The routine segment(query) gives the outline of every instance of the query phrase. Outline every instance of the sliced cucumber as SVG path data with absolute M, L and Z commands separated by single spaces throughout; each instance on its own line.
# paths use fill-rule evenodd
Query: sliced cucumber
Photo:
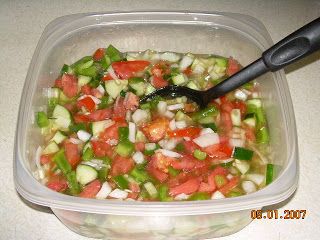
M 249 126 L 255 128 L 256 124 L 256 120 L 253 113 L 252 115 L 254 116 L 251 116 L 247 118 L 246 118 L 242 121 Z
M 110 80 L 105 82 L 105 88 L 108 94 L 114 99 L 118 97 L 121 91 L 126 89 L 128 84 L 128 80 Z
M 151 198 L 156 198 L 158 196 L 158 192 L 154 185 L 152 184 L 154 183 L 148 182 L 144 184 L 144 186 L 148 193 Z
M 58 130 L 50 141 L 53 141 L 57 144 L 59 144 L 64 141 L 67 137 L 59 131 Z
M 175 120 L 178 121 L 184 121 L 188 124 L 190 124 L 192 121 L 192 119 L 186 114 L 181 111 L 178 111 L 175 116 Z
M 156 90 L 149 82 L 148 84 L 147 82 L 146 87 L 145 95 L 147 95 L 155 91 Z
M 54 122 L 58 127 L 59 129 L 64 131 L 68 131 L 68 128 L 71 123 L 71 116 L 68 110 L 64 107 L 60 105 L 56 105 L 56 106 L 53 111 L 52 117 L 55 119 Z
M 200 90 L 198 86 L 193 82 L 195 81 L 189 81 L 187 85 L 186 85 L 188 88 L 196 90 Z
M 198 120 L 198 123 L 202 124 L 206 124 L 215 123 L 214 118 L 213 116 L 206 116 L 208 117 L 204 117 Z
M 59 151 L 59 147 L 55 142 L 51 141 L 44 149 L 42 152 L 42 154 L 51 154 L 55 153 Z
M 82 150 L 82 153 L 83 155 L 88 148 L 92 148 L 92 146 L 90 142 L 89 142 L 85 144 Z
M 83 86 L 87 84 L 91 81 L 92 77 L 81 75 L 79 75 L 78 78 L 78 87 L 79 89 Z
M 146 86 L 145 82 L 142 78 L 134 77 L 136 78 L 131 78 L 128 80 L 129 86 L 137 96 L 141 96 L 144 95 L 144 94 L 146 90 Z
M 144 132 L 138 130 L 136 134 L 136 141 L 139 142 L 146 142 L 147 140 L 146 136 L 142 133 Z
M 77 166 L 76 171 L 76 178 L 79 183 L 83 185 L 85 185 L 91 182 L 97 178 L 98 176 L 98 174 L 96 170 L 90 166 L 81 164 Z
M 183 74 L 179 74 L 175 76 L 173 76 L 172 80 L 175 85 L 182 85 L 188 82 L 188 78 Z
M 100 133 L 104 131 L 107 127 L 112 125 L 112 120 L 104 120 L 102 121 L 93 122 L 92 125 L 92 133 L 94 137 L 99 136 Z

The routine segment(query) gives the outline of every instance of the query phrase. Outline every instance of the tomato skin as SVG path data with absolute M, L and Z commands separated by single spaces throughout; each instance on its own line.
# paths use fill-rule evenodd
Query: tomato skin
M 98 180 L 94 180 L 83 188 L 83 190 L 79 195 L 79 197 L 88 198 L 94 198 L 100 190 L 102 185 L 101 186 L 101 182 Z
M 173 130 L 175 131 L 169 131 L 168 133 L 169 137 L 187 137 L 194 138 L 198 136 L 200 134 L 201 128 L 195 127 L 186 127 L 188 128 Z
M 229 193 L 233 188 L 237 186 L 240 180 L 241 179 L 237 176 L 234 177 L 226 184 L 219 189 L 220 192 L 225 195 Z
M 231 117 L 229 112 L 223 111 L 220 114 L 220 125 L 222 129 L 226 132 L 227 132 L 231 131 L 233 126 L 232 123 Z
M 228 170 L 226 168 L 219 166 L 218 166 L 213 170 L 211 175 L 213 176 L 218 175 L 222 175 L 226 176 L 228 174 Z
M 185 170 L 185 171 L 189 170 L 193 170 L 199 168 L 205 167 L 206 165 L 207 164 L 203 161 L 200 161 L 194 158 L 193 156 L 189 155 L 184 155 L 178 160 L 176 160 L 172 161 L 171 165 L 174 169 Z
M 88 116 L 90 120 L 91 121 L 101 121 L 107 119 L 109 119 L 112 115 L 112 109 L 110 109 L 106 108 L 108 109 L 103 109 L 97 110 L 93 112 L 86 116 Z
M 107 74 L 103 76 L 102 80 L 105 81 L 113 80 L 113 79 L 110 74 Z
M 91 97 L 87 96 L 89 97 L 86 97 L 78 101 L 77 104 L 78 108 L 85 107 L 89 112 L 93 112 L 95 109 L 96 105 L 94 101 L 93 101 Z
M 116 123 L 107 128 L 100 134 L 99 138 L 104 141 L 113 140 L 117 140 L 118 142 L 119 138 L 118 129 L 119 127 L 123 127 L 127 126 L 127 123 L 125 122 L 116 122 Z
M 46 155 L 41 155 L 40 160 L 41 165 L 42 165 L 52 162 L 52 157 L 54 157 L 50 154 Z
M 157 89 L 164 87 L 169 85 L 168 81 L 165 80 L 165 78 L 164 80 L 162 76 L 153 76 L 150 83 L 153 84 L 151 85 Z
M 200 183 L 199 179 L 197 178 L 193 178 L 177 186 L 173 187 L 172 186 L 169 190 L 169 195 L 174 196 L 175 196 L 182 193 L 187 194 L 191 194 L 195 192 L 199 189 Z
M 91 91 L 92 89 L 87 83 L 85 86 L 84 84 L 81 88 L 81 93 L 85 95 L 91 95 Z
M 124 100 L 123 104 L 126 110 L 134 111 L 138 108 L 139 104 L 139 97 L 131 92 L 128 92 Z
M 188 67 L 182 72 L 188 76 L 190 76 L 192 74 L 192 70 L 191 67 Z
M 46 184 L 46 186 L 54 191 L 59 192 L 65 191 L 68 187 L 68 184 L 66 179 L 61 176 L 57 175 L 51 177 Z
M 143 152 L 145 149 L 145 143 L 143 142 L 136 142 L 135 145 L 135 150 L 138 151 Z
M 169 175 L 166 173 L 162 171 L 162 170 L 166 170 L 166 169 L 169 165 L 168 161 L 166 164 L 165 162 L 161 163 L 161 162 L 163 155 L 160 153 L 155 153 L 157 154 L 153 155 L 151 159 L 146 168 L 149 174 L 158 180 L 162 183 L 163 182 L 167 179 Z M 161 170 L 159 168 L 159 167 L 163 169 Z
M 134 76 L 137 72 L 139 72 L 143 71 L 146 67 L 150 65 L 150 62 L 148 61 L 141 60 L 137 60 L 135 61 L 124 61 L 114 62 L 113 61 L 112 66 L 116 74 L 122 79 L 127 79 Z
M 73 168 L 77 166 L 77 165 L 80 161 L 80 154 L 78 149 L 78 145 L 74 144 L 70 142 L 66 141 L 64 144 L 65 150 L 65 154 L 68 161 L 72 167 Z
M 116 101 L 113 108 L 113 118 L 125 118 L 127 110 L 126 112 L 126 109 L 124 103 L 124 98 L 122 97 L 118 97 L 116 100 Z
M 92 95 L 97 98 L 99 98 L 99 99 L 103 97 L 103 95 L 98 89 L 94 88 L 91 90 L 91 95 Z
M 93 55 L 93 60 L 95 61 L 99 61 L 103 58 L 105 53 L 105 49 L 104 48 L 101 48 L 97 49 Z
M 199 148 L 193 141 L 183 141 L 182 143 L 184 146 L 184 152 L 188 154 L 193 154 L 194 151 Z
M 226 73 L 229 77 L 230 76 L 234 74 L 240 70 L 240 66 L 238 62 L 234 59 L 231 56 L 228 60 L 228 64 L 227 66 Z
M 139 195 L 140 189 L 139 184 L 131 182 L 129 184 L 129 189 L 132 191 L 128 194 L 128 198 L 135 199 L 137 199 Z
M 131 171 L 134 167 L 134 161 L 130 158 L 120 157 L 122 156 L 117 155 L 113 160 L 111 166 L 111 170 L 110 172 L 112 176 L 122 175 L 127 173 Z
M 62 80 L 63 79 L 59 78 L 55 80 L 54 86 L 61 89 L 63 88 L 62 84 Z
M 143 126 L 142 129 L 143 132 L 149 140 L 151 142 L 157 142 L 163 138 L 166 134 L 169 127 L 169 123 L 168 119 L 161 117 L 159 118 L 157 118 L 151 122 Z
M 113 150 L 111 146 L 107 143 L 102 141 L 92 140 L 91 143 L 94 154 L 97 157 L 104 157 L 106 156 L 111 157 L 113 154 Z
M 78 81 L 76 76 L 69 74 L 63 74 L 61 79 L 62 89 L 63 93 L 69 98 L 71 98 L 77 95 L 78 91 Z

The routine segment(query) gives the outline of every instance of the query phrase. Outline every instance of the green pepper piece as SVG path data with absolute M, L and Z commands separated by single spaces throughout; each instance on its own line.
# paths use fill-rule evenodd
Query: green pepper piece
M 120 189 L 128 189 L 129 185 L 129 183 L 127 179 L 122 175 L 119 175 L 114 177 L 113 176 L 113 180 Z
M 76 73 L 77 72 L 80 76 L 81 75 L 92 77 L 95 77 L 97 74 L 98 73 L 97 68 L 96 66 L 91 66 L 87 68 L 83 68 L 77 69 Z
M 207 156 L 207 154 L 206 153 L 201 151 L 202 150 L 196 149 L 193 154 L 193 156 L 199 160 L 205 160 Z
M 101 60 L 100 63 L 102 67 L 104 70 L 108 69 L 109 65 L 110 67 L 111 61 L 111 60 L 109 56 L 105 55 Z
M 129 128 L 127 127 L 120 127 L 118 128 L 119 140 L 120 142 L 127 141 L 128 141 L 129 133 Z
M 121 89 L 120 95 L 121 97 L 125 97 L 126 95 L 126 91 L 122 90 Z
M 105 182 L 108 176 L 109 169 L 105 167 L 104 167 L 99 170 L 98 171 L 98 178 L 101 182 Z
M 148 101 L 147 103 L 141 104 L 140 107 L 142 110 L 150 109 L 151 107 L 151 105 Z
M 121 54 L 121 52 L 112 45 L 111 44 L 107 47 L 106 51 L 106 55 L 110 58 L 111 62 L 120 61 L 122 59 Z
M 184 151 L 185 149 L 185 147 L 183 143 L 178 143 L 175 148 L 175 150 L 179 151 L 180 152 Z
M 77 195 L 80 191 L 80 187 L 78 183 L 76 177 L 76 175 L 75 171 L 72 171 L 68 173 L 67 172 L 66 176 L 69 188 L 72 195 Z
M 134 151 L 134 144 L 133 144 L 129 141 L 123 141 L 119 143 L 116 147 L 116 153 L 123 157 L 127 157 L 131 155 Z
M 237 191 L 230 191 L 227 195 L 227 197 L 237 197 L 243 195 L 241 192 Z
M 274 172 L 274 165 L 272 164 L 267 164 L 266 175 L 266 185 L 270 184 L 273 180 Z
M 171 198 L 168 194 L 168 190 L 169 192 L 168 186 L 164 185 L 161 185 L 159 188 L 158 193 L 159 191 L 159 200 L 162 201 L 172 201 L 172 196 Z
M 192 115 L 193 122 L 194 121 L 198 121 L 209 116 L 216 116 L 219 112 L 219 111 L 216 106 L 212 105 L 210 106 L 209 106 L 204 109 L 197 112 Z
M 267 143 L 265 144 L 269 143 L 269 135 L 268 130 L 266 126 L 265 126 L 263 127 L 262 127 L 256 131 L 256 135 L 257 143 Z
M 36 116 L 36 120 L 37 124 L 40 128 L 47 127 L 49 124 L 49 120 L 46 114 L 47 113 L 41 112 L 37 112 Z
M 59 102 L 59 98 L 49 98 L 48 101 L 48 113 L 52 113 L 54 109 Z
M 240 160 L 251 160 L 253 156 L 253 151 L 245 148 L 239 147 L 235 147 L 233 153 L 233 157 Z
M 172 176 L 177 176 L 181 171 L 178 170 L 173 168 L 172 166 L 169 166 L 168 169 L 169 174 Z
M 83 68 L 87 68 L 91 66 L 92 66 L 93 62 L 93 60 L 92 56 L 86 56 L 82 58 L 76 62 L 71 65 L 71 68 L 78 69 Z
M 227 67 L 228 61 L 228 59 L 226 58 L 216 58 L 215 61 L 216 59 L 216 64 L 220 67 Z
M 99 100 L 101 101 L 99 105 L 98 104 L 98 109 L 104 109 L 108 107 L 109 105 L 109 96 L 104 96 Z
M 160 145 L 158 144 L 156 144 L 156 148 L 152 150 L 144 150 L 143 154 L 144 152 L 144 155 L 148 156 L 152 156 L 156 150 L 160 148 Z
M 75 133 L 79 131 L 79 130 L 83 130 L 86 131 L 86 125 L 83 123 L 80 123 L 76 124 L 71 124 L 69 127 L 69 129 L 70 131 Z
M 82 158 L 84 161 L 88 161 L 92 159 L 93 159 L 94 155 L 92 148 L 88 147 L 85 151 L 82 156 Z
M 210 199 L 210 195 L 208 193 L 202 192 L 197 192 L 193 194 L 189 197 L 188 201 L 189 200 L 193 200 L 191 201 L 198 200 L 206 200 Z
M 215 182 L 217 187 L 219 188 L 226 184 L 227 183 L 226 178 L 222 175 L 215 175 L 214 178 Z
M 218 128 L 217 130 L 217 127 L 215 123 L 206 123 L 208 124 L 203 124 L 201 125 L 205 128 L 210 128 L 215 132 L 217 132 Z
M 150 181 L 151 178 L 150 177 L 147 172 L 143 169 L 139 169 L 139 166 L 135 166 L 131 172 L 130 171 L 130 176 L 132 176 L 135 180 L 136 181 L 139 183 L 143 183 L 149 181 Z
M 67 160 L 66 158 L 64 149 L 61 149 L 54 155 L 53 160 L 56 164 L 58 168 L 62 171 L 64 175 L 66 175 L 71 172 L 72 169 L 70 164 Z

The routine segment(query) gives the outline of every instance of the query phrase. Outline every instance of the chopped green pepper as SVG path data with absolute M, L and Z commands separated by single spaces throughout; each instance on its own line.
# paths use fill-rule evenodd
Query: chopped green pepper
M 84 152 L 82 156 L 82 158 L 84 161 L 88 161 L 90 160 L 94 157 L 94 153 L 92 149 L 93 148 L 88 147 Z
M 233 153 L 233 157 L 240 160 L 251 160 L 253 156 L 253 151 L 245 148 L 239 147 L 235 147 Z
M 133 144 L 129 141 L 123 141 L 119 143 L 116 147 L 116 153 L 123 157 L 127 157 L 131 155 L 134 151 L 134 144 Z
M 196 200 L 206 200 L 210 199 L 210 195 L 208 193 L 202 192 L 197 192 L 193 194 L 187 199 L 189 200 L 193 200 L 191 201 Z
M 272 164 L 267 164 L 266 175 L 266 185 L 270 184 L 273 180 L 274 170 L 274 165 Z
M 120 142 L 127 141 L 128 141 L 129 132 L 129 128 L 127 127 L 120 127 L 118 128 L 119 140 Z
M 76 174 L 75 171 L 72 171 L 68 173 L 67 172 L 66 176 L 68 184 L 70 191 L 71 194 L 73 195 L 77 195 L 80 191 L 80 187 L 78 183 L 76 178 Z
M 263 127 L 262 127 L 256 131 L 256 135 L 257 143 L 269 143 L 269 135 L 268 130 L 266 126 L 265 126 Z
M 211 117 L 212 116 L 216 116 L 219 112 L 219 111 L 216 106 L 212 105 L 210 106 L 209 106 L 204 109 L 197 112 L 192 115 L 193 122 L 194 121 L 198 121 L 209 116 Z
M 110 44 L 107 48 L 106 51 L 106 55 L 110 58 L 111 62 L 120 61 L 122 59 L 120 51 L 114 47 L 114 46 Z
M 178 170 L 173 168 L 174 167 L 170 166 L 168 168 L 168 173 L 172 176 L 177 176 L 181 171 Z
M 193 154 L 193 156 L 199 160 L 205 160 L 207 156 L 207 154 L 206 153 L 201 151 L 202 150 L 196 149 Z
M 69 130 L 72 132 L 76 132 L 75 133 L 79 131 L 80 130 L 84 130 L 85 132 L 86 128 L 86 125 L 83 123 L 80 123 L 76 124 L 72 124 L 69 126 Z
M 99 170 L 98 171 L 98 177 L 101 182 L 107 181 L 106 180 L 108 175 L 109 169 L 106 167 L 104 167 Z
M 129 185 L 129 183 L 127 179 L 122 175 L 119 175 L 114 177 L 113 176 L 113 180 L 120 189 L 128 189 Z
M 49 125 L 49 120 L 47 116 L 44 112 L 37 112 L 36 117 L 36 119 L 37 125 L 41 128 L 45 127 Z
M 175 150 L 179 151 L 180 152 L 184 151 L 185 149 L 185 147 L 183 143 L 178 143 L 175 148 Z
M 150 177 L 146 171 L 142 169 L 139 169 L 139 168 L 138 164 L 137 166 L 133 168 L 133 169 L 130 173 L 130 174 L 135 180 L 136 181 L 139 183 L 143 183 L 150 180 Z
M 215 182 L 217 187 L 219 188 L 226 184 L 227 182 L 225 176 L 221 175 L 215 175 L 214 178 Z
M 67 160 L 65 154 L 64 149 L 61 149 L 54 155 L 53 160 L 57 165 L 59 169 L 63 172 L 64 175 L 66 175 L 71 172 L 72 169 L 70 164 Z
M 168 194 L 168 186 L 164 185 L 161 185 L 159 188 L 159 200 L 162 201 L 172 201 L 172 196 L 171 198 Z
M 217 127 L 215 123 L 206 123 L 208 124 L 203 124 L 201 125 L 205 128 L 210 128 L 215 132 L 217 132 Z

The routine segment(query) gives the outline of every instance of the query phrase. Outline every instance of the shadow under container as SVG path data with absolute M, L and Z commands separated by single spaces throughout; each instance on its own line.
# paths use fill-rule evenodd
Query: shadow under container
M 15 142 L 14 176 L 17 191 L 30 202 L 51 208 L 55 214 L 68 228 L 81 235 L 97 238 L 118 239 L 198 239 L 219 237 L 235 233 L 251 222 L 250 211 L 283 201 L 291 195 L 296 188 L 298 179 L 298 154 L 294 116 L 291 99 L 284 72 L 270 73 L 257 79 L 261 86 L 262 98 L 268 120 L 273 157 L 272 162 L 279 167 L 276 178 L 272 184 L 254 193 L 240 197 L 216 200 L 169 202 L 141 202 L 109 200 L 85 199 L 61 194 L 48 189 L 35 179 L 32 173 L 36 169 L 34 158 L 36 148 L 44 142 L 34 122 L 34 113 L 46 105 L 47 100 L 42 93 L 43 89 L 52 86 L 55 79 L 64 63 L 69 64 L 86 55 L 90 55 L 98 48 L 112 44 L 122 51 L 142 51 L 148 49 L 162 51 L 187 52 L 232 56 L 243 65 L 248 64 L 259 57 L 263 51 L 273 44 L 271 39 L 265 28 L 258 20 L 244 15 L 228 13 L 158 12 L 126 12 L 124 13 L 95 13 L 70 15 L 56 19 L 47 26 L 37 46 L 28 71 L 21 100 Z

